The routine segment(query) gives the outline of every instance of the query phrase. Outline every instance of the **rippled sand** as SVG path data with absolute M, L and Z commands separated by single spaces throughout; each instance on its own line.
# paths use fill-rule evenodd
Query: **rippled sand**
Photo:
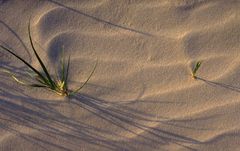
M 234 0 L 109 0 L 0 0 L 0 42 L 10 47 L 36 67 L 41 69 L 30 47 L 27 29 L 28 21 L 31 16 L 31 26 L 33 38 L 38 52 L 47 64 L 50 70 L 54 71 L 62 52 L 63 46 L 66 54 L 71 56 L 70 84 L 73 89 L 83 83 L 88 76 L 97 60 L 98 64 L 96 71 L 88 83 L 77 96 L 70 99 L 60 97 L 49 91 L 24 87 L 14 82 L 5 73 L 0 73 L 0 151 L 7 151 L 159 151 L 240 151 L 240 100 L 240 0 Z M 0 66 L 21 72 L 25 68 L 23 64 L 5 52 L 0 51 Z M 198 60 L 204 61 L 198 72 L 199 79 L 195 80 L 191 79 L 191 69 Z

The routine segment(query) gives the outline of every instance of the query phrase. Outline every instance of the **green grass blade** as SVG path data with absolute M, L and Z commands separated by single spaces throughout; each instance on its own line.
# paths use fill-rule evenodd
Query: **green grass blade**
M 73 95 L 77 93 L 79 92 L 77 91 L 79 91 L 85 86 L 92 76 L 97 66 L 98 62 L 97 61 L 92 71 L 87 79 L 83 84 L 83 85 L 69 94 L 69 95 Z
M 27 62 L 22 58 L 9 49 L 1 45 L 0 46 L 3 50 L 4 50 L 8 52 L 24 63 L 26 65 L 34 72 L 38 75 L 39 75 L 39 78 L 40 76 L 42 80 L 43 78 L 43 81 L 47 82 L 46 78 L 36 69 Z
M 196 73 L 200 67 L 201 66 L 201 62 L 197 62 L 193 71 L 194 74 L 196 74 Z
M 42 84 L 46 86 L 47 86 L 46 82 L 44 81 L 42 81 L 44 80 L 35 73 L 32 73 L 28 71 L 26 73 L 32 78 Z
M 62 53 L 61 60 L 62 61 L 60 61 L 62 66 L 61 67 L 61 81 L 63 82 L 65 79 L 65 64 L 64 51 Z
M 46 75 L 48 80 L 46 82 L 50 84 L 52 89 L 53 89 L 57 86 L 56 85 L 53 81 L 48 72 L 48 71 L 45 66 L 41 59 L 36 51 L 35 47 L 34 47 L 31 34 L 30 26 L 30 22 L 29 20 L 28 29 L 28 33 L 30 41 L 30 43 L 36 57 L 37 57 L 38 61 L 40 64 L 43 70 Z
M 29 84 L 28 86 L 40 88 L 49 88 L 45 85 L 35 84 Z
M 49 71 L 46 67 L 39 55 L 33 43 L 33 39 L 31 33 L 31 26 L 30 21 L 29 19 L 28 30 L 28 34 L 31 46 L 36 57 L 43 71 L 44 72 L 41 72 L 35 68 L 21 57 L 15 53 L 15 52 L 8 48 L 2 45 L 0 45 L 0 49 L 2 49 L 6 51 L 15 57 L 26 65 L 31 70 L 25 74 L 21 76 L 23 77 L 28 77 L 32 80 L 28 80 L 24 78 L 24 81 L 18 79 L 18 77 L 14 75 L 15 74 L 9 71 L 4 71 L 6 72 L 18 83 L 28 86 L 33 87 L 44 88 L 54 92 L 59 95 L 64 96 L 74 95 L 75 94 L 79 92 L 88 82 L 92 76 L 96 69 L 98 62 L 98 60 L 96 63 L 93 69 L 90 74 L 87 78 L 85 82 L 78 88 L 72 91 L 68 89 L 68 81 L 70 66 L 70 55 L 67 60 L 64 56 L 64 50 L 60 61 L 60 71 L 56 72 L 56 76 L 52 77 L 49 73 Z M 197 67 L 196 71 L 192 72 L 196 72 L 200 66 L 200 64 L 195 67 Z M 32 83 L 33 79 L 35 81 Z M 39 45 L 41 49 L 41 45 Z M 38 44 L 37 42 L 34 43 Z
M 67 89 L 68 87 L 68 77 L 69 73 L 70 61 L 70 55 L 68 58 L 66 70 L 64 81 L 64 89 Z
M 196 74 L 200 67 L 202 63 L 201 61 L 198 61 L 195 65 L 192 72 L 192 75 L 194 79 L 196 78 Z
M 49 84 L 46 84 L 46 82 L 42 80 L 42 79 L 37 76 L 32 78 L 36 79 L 35 80 L 44 85 L 49 86 Z

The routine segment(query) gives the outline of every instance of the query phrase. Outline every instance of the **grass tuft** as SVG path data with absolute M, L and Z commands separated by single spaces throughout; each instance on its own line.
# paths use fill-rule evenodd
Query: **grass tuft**
M 202 63 L 201 61 L 198 61 L 195 65 L 192 71 L 192 78 L 195 79 L 197 78 L 196 74 L 200 67 Z
M 30 22 L 29 20 L 28 29 L 28 34 L 31 46 L 32 49 L 43 71 L 43 73 L 35 68 L 25 60 L 14 52 L 14 51 L 2 45 L 0 45 L 1 49 L 6 51 L 25 64 L 31 71 L 31 72 L 27 73 L 30 78 L 34 81 L 34 83 L 30 83 L 19 79 L 15 74 L 10 71 L 5 69 L 1 71 L 9 74 L 12 79 L 18 83 L 26 86 L 33 87 L 44 88 L 50 90 L 59 95 L 64 96 L 70 96 L 75 94 L 79 92 L 88 82 L 92 76 L 96 68 L 97 64 L 97 62 L 95 65 L 92 71 L 86 81 L 79 87 L 74 90 L 69 90 L 68 83 L 68 78 L 70 66 L 70 56 L 66 59 L 63 52 L 60 62 L 61 67 L 60 70 L 60 75 L 56 75 L 54 76 L 50 75 L 49 71 L 38 54 L 34 46 L 31 34 L 30 26 Z

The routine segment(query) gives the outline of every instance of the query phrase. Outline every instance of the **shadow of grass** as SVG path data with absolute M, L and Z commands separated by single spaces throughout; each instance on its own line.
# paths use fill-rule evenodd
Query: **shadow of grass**
M 1 106 L 0 108 L 1 120 L 1 128 L 2 128 L 24 139 L 33 143 L 38 143 L 40 147 L 45 146 L 45 150 L 48 146 L 63 150 L 75 150 L 70 148 L 75 148 L 79 147 L 79 142 L 83 142 L 104 147 L 111 150 L 127 150 L 116 144 L 107 141 L 101 134 L 108 134 L 108 131 L 102 130 L 86 124 L 80 121 L 71 118 L 64 115 L 57 110 L 56 106 L 66 102 L 56 103 L 47 103 L 46 101 L 37 99 L 33 99 L 26 96 L 22 96 L 11 94 L 6 91 L 2 89 L 0 94 L 1 98 L 0 102 Z M 41 135 L 44 135 L 44 138 L 51 138 L 56 140 L 60 140 L 68 144 L 67 146 L 59 144 L 54 141 L 52 142 L 45 139 L 38 138 L 33 135 L 25 134 L 20 131 L 22 130 L 14 129 L 15 126 L 12 126 L 13 123 L 22 127 L 29 128 L 33 130 L 41 133 Z M 9 99 L 4 99 L 6 97 Z
M 165 130 L 154 127 L 148 126 L 142 123 L 146 122 L 150 122 L 158 124 L 171 124 L 165 121 L 171 120 L 164 117 L 158 117 L 156 120 L 156 117 L 139 110 L 128 107 L 129 102 L 125 105 L 116 103 L 112 103 L 101 100 L 95 99 L 88 96 L 78 95 L 71 101 L 75 104 L 87 110 L 100 118 L 101 118 L 118 127 L 143 139 L 144 140 L 143 144 L 153 147 L 160 144 L 165 145 L 170 143 L 174 143 L 178 145 L 182 146 L 191 150 L 195 150 L 186 146 L 180 143 L 201 143 L 194 139 L 176 134 Z M 140 130 L 144 131 L 144 135 L 143 135 L 137 133 L 128 127 L 133 127 Z M 148 134 L 146 137 L 145 135 Z
M 240 92 L 240 87 L 238 87 L 227 84 L 217 82 L 211 81 L 208 80 L 200 77 L 197 77 L 196 79 L 204 82 L 209 85 L 216 87 L 216 86 L 224 88 L 232 91 L 239 92 Z
M 151 127 L 142 123 L 147 122 L 151 122 L 163 125 L 166 118 L 162 117 L 155 118 L 152 115 L 139 110 L 128 107 L 128 102 L 126 105 L 107 102 L 103 100 L 95 99 L 85 95 L 78 95 L 74 97 L 68 102 L 64 101 L 56 102 L 45 100 L 31 98 L 31 97 L 23 93 L 22 88 L 14 88 L 1 82 L 0 97 L 0 112 L 1 128 L 27 141 L 37 145 L 44 150 L 52 150 L 52 148 L 59 150 L 73 151 L 80 147 L 80 144 L 84 143 L 97 148 L 104 148 L 104 150 L 121 151 L 137 151 L 137 145 L 144 145 L 151 149 L 157 149 L 159 146 L 171 143 L 178 145 L 190 150 L 195 150 L 184 144 L 200 144 L 200 142 L 194 139 L 171 132 L 155 127 Z M 83 120 L 74 118 L 66 115 L 60 110 L 57 108 L 62 105 L 73 106 L 75 110 L 87 110 L 98 118 L 100 118 L 106 121 L 111 125 L 114 125 L 125 131 L 134 135 L 139 139 L 134 141 L 134 143 L 127 142 L 130 138 L 116 132 L 111 131 L 107 128 L 100 128 L 96 126 L 88 124 Z M 21 129 L 23 127 L 33 130 L 35 132 L 41 134 L 41 137 L 31 134 L 24 133 Z M 144 131 L 144 134 L 139 134 L 128 127 L 132 127 L 135 129 Z M 115 138 L 121 138 L 122 141 L 109 139 L 108 135 Z M 19 130 L 16 125 L 21 127 Z
M 113 103 L 83 95 L 78 95 L 74 97 L 68 102 L 61 101 L 57 102 L 41 99 L 36 99 L 24 93 L 20 86 L 16 88 L 14 84 L 7 84 L 6 79 L 2 79 L 0 82 L 1 87 L 0 88 L 0 127 L 16 136 L 21 138 L 26 141 L 38 146 L 44 150 L 51 150 L 53 149 L 71 151 L 75 151 L 80 149 L 82 144 L 88 144 L 97 148 L 103 148 L 104 150 L 121 151 L 138 151 L 138 145 L 143 145 L 149 147 L 147 148 L 158 150 L 160 145 L 166 145 L 170 143 L 176 144 L 190 150 L 195 150 L 184 144 L 199 144 L 200 142 L 192 138 L 162 129 L 144 124 L 146 122 L 151 122 L 157 125 L 164 124 L 165 121 L 170 119 L 163 117 L 156 117 L 146 112 L 128 107 L 129 103 L 138 103 L 138 100 L 124 104 L 123 102 L 119 103 Z M 127 136 L 124 136 L 116 132 L 112 132 L 106 128 L 100 128 L 97 126 L 87 124 L 84 120 L 78 119 L 68 116 L 57 107 L 63 105 L 70 106 L 77 110 L 87 110 L 96 117 L 105 120 L 111 125 L 115 125 L 124 131 L 133 135 L 140 139 L 134 139 L 132 144 Z M 56 4 L 101 22 L 138 33 L 145 34 L 139 31 L 111 23 L 107 21 L 99 19 L 95 17 L 73 9 L 51 0 L 48 0 Z M 30 129 L 41 136 L 23 132 L 22 128 Z M 115 138 L 121 138 L 123 141 L 109 139 L 107 136 L 111 136 Z M 5 63 L 5 67 L 15 70 L 17 70 Z M 138 133 L 130 128 L 143 131 L 144 133 Z M 141 103 L 149 103 L 149 102 L 141 101 Z M 150 102 L 153 103 L 160 103 L 158 102 Z M 14 35 L 20 39 L 16 34 Z

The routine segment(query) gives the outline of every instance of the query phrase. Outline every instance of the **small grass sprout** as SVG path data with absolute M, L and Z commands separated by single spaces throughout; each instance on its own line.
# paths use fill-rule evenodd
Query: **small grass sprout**
M 92 76 L 96 68 L 97 64 L 97 62 L 95 65 L 89 76 L 86 80 L 81 86 L 74 90 L 69 90 L 68 83 L 68 79 L 70 63 L 70 56 L 66 59 L 63 52 L 60 62 L 60 66 L 61 66 L 59 74 L 54 76 L 51 76 L 45 65 L 35 49 L 32 38 L 30 28 L 30 22 L 29 20 L 28 29 L 28 34 L 31 46 L 36 58 L 41 67 L 43 71 L 43 72 L 40 71 L 35 68 L 29 63 L 10 49 L 0 44 L 0 48 L 6 51 L 22 62 L 29 68 L 31 72 L 26 72 L 28 73 L 23 75 L 25 76 L 29 76 L 33 82 L 24 81 L 19 79 L 15 74 L 10 71 L 6 69 L 1 70 L 9 74 L 13 80 L 20 84 L 32 87 L 44 88 L 52 91 L 61 96 L 69 96 L 73 95 L 77 93 L 85 86 Z
M 193 66 L 192 74 L 192 78 L 195 79 L 197 78 L 196 74 L 200 67 L 202 63 L 201 61 L 197 61 L 194 67 Z

